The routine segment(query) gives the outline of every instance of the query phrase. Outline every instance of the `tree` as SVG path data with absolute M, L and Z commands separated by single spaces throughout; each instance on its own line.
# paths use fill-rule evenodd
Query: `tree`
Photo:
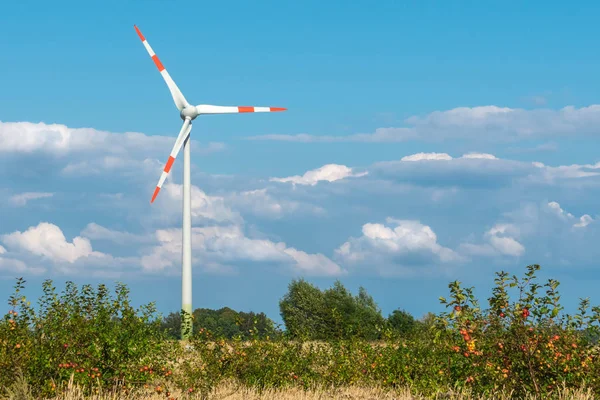
M 181 313 L 177 313 L 171 312 L 168 316 L 164 318 L 161 324 L 161 328 L 166 332 L 167 336 L 173 339 L 179 339 L 181 335 Z
M 378 328 L 386 323 L 372 297 L 361 286 L 358 296 L 354 296 L 337 280 L 331 288 L 323 291 L 303 280 L 294 280 L 289 284 L 288 292 L 280 302 L 280 311 L 286 327 L 287 334 L 292 337 L 297 338 L 316 340 L 347 339 L 351 337 L 358 337 L 370 340 L 378 339 L 380 335 Z
M 293 280 L 288 287 L 288 291 L 280 302 L 280 313 L 285 325 L 287 334 L 292 338 L 315 339 L 322 335 L 327 325 L 325 321 L 327 320 L 324 295 L 318 288 L 302 279 L 298 280 Z
M 274 337 L 280 333 L 276 328 L 274 322 L 263 313 L 245 312 L 238 312 L 228 307 L 225 307 L 218 310 L 203 308 L 199 308 L 193 311 L 193 318 L 194 332 L 196 333 L 203 329 L 208 331 L 215 336 L 231 339 L 236 336 L 240 336 L 245 339 L 255 335 L 262 338 L 267 336 Z M 179 339 L 181 326 L 181 313 L 171 313 L 163 319 L 161 326 L 168 336 L 175 339 Z
M 396 332 L 403 336 L 413 333 L 416 327 L 417 322 L 413 316 L 409 313 L 401 309 L 397 309 L 392 312 L 388 317 L 387 321 L 391 329 Z

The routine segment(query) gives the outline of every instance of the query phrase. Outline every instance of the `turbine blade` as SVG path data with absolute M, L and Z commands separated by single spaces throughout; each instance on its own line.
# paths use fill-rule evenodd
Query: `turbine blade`
M 273 112 L 286 111 L 286 108 L 276 107 L 263 107 L 241 106 L 226 106 L 204 105 L 198 105 L 196 107 L 198 114 L 217 114 L 240 113 L 263 112 Z
M 150 203 L 153 203 L 157 196 L 163 184 L 169 173 L 177 155 L 189 135 L 192 128 L 191 120 L 186 118 L 176 140 L 168 160 L 164 168 L 154 192 Z
M 178 87 L 173 80 L 151 47 L 148 42 L 139 29 L 135 24 L 134 26 L 136 31 L 147 51 L 150 56 L 161 74 L 167 85 L 170 91 L 176 106 L 180 111 L 189 104 Z

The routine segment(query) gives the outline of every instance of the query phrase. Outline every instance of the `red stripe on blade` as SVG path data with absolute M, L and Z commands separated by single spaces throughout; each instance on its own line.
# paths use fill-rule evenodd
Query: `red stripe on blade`
M 152 56 L 152 58 L 155 64 L 160 72 L 165 69 L 161 62 L 160 61 L 156 54 Z
M 142 33 L 141 32 L 135 24 L 134 27 L 138 35 L 142 41 L 142 42 L 146 40 Z
M 270 107 L 270 111 L 273 112 L 281 111 L 285 111 L 287 110 L 286 108 L 276 107 Z
M 242 113 L 247 112 L 254 112 L 254 107 L 249 107 L 242 106 L 238 107 L 238 112 Z
M 170 156 L 165 166 L 164 171 L 164 172 L 169 173 L 173 163 L 175 159 L 171 156 Z
M 158 187 L 156 187 L 151 200 L 151 203 L 153 203 L 159 192 L 160 191 L 160 187 L 156 186 Z

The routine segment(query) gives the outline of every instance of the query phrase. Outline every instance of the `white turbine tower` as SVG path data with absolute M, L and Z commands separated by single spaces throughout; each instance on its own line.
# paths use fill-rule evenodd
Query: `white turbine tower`
M 192 332 L 192 285 L 191 256 L 191 217 L 190 146 L 189 139 L 192 126 L 192 121 L 200 115 L 211 114 L 218 114 L 285 111 L 285 108 L 271 107 L 231 106 L 200 105 L 194 106 L 189 104 L 139 29 L 134 25 L 136 31 L 146 49 L 168 86 L 183 123 L 170 155 L 151 199 L 151 204 L 155 200 L 171 168 L 174 161 L 182 146 L 184 147 L 183 194 L 182 258 L 182 339 L 188 339 Z

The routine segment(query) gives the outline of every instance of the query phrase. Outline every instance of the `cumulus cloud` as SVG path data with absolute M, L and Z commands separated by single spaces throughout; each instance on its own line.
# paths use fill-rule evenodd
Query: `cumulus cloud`
M 562 180 L 571 180 L 583 178 L 591 178 L 600 176 L 600 163 L 592 164 L 585 164 L 581 165 L 577 164 L 569 165 L 561 165 L 554 167 L 545 165 L 540 162 L 531 163 L 538 169 L 535 177 L 548 183 L 555 183 Z
M 56 273 L 72 275 L 77 274 L 85 274 L 89 276 L 95 276 L 115 278 L 121 276 L 131 270 L 139 267 L 139 259 L 135 257 L 115 257 L 110 254 L 93 250 L 89 237 L 77 236 L 70 241 L 66 238 L 60 227 L 49 222 L 41 222 L 36 226 L 32 226 L 23 232 L 18 231 L 0 236 L 0 240 L 7 248 L 2 247 L 2 254 L 0 254 L 0 269 L 10 272 L 17 272 L 21 271 L 35 274 L 50 270 Z M 87 232 L 99 231 L 98 227 L 94 224 L 87 228 Z
M 9 201 L 15 206 L 21 207 L 26 205 L 29 201 L 39 199 L 52 197 L 55 193 L 41 192 L 24 192 L 26 193 L 17 194 L 10 197 Z
M 226 203 L 224 197 L 207 195 L 203 190 L 193 184 L 191 187 L 191 197 L 192 219 L 198 221 L 207 220 L 219 222 L 241 222 L 243 220 L 239 213 L 231 209 Z M 157 204 L 163 208 L 163 212 L 167 215 L 172 216 L 181 214 L 183 189 L 183 185 L 177 184 L 170 182 L 166 182 L 163 187 L 157 199 Z
M 235 262 L 272 263 L 289 267 L 294 272 L 300 272 L 312 275 L 321 275 L 330 276 L 344 274 L 342 268 L 337 264 L 322 254 L 310 254 L 288 246 L 283 242 L 275 242 L 265 239 L 254 239 L 246 237 L 241 226 L 232 225 L 226 226 L 192 227 L 192 243 L 194 250 L 194 256 L 201 261 L 200 266 L 216 271 L 222 270 L 230 271 L 230 265 Z M 172 273 L 176 271 L 180 263 L 181 255 L 181 229 L 166 229 L 156 231 L 156 238 L 159 244 L 150 249 L 141 259 L 141 264 L 144 270 L 155 273 L 159 272 Z
M 465 243 L 461 245 L 461 250 L 468 255 L 477 256 L 507 256 L 518 257 L 523 255 L 525 251 L 525 247 L 517 240 L 520 233 L 518 227 L 513 224 L 496 224 L 484 234 L 485 243 L 479 244 Z
M 98 176 L 108 173 L 117 173 L 135 180 L 146 179 L 150 174 L 157 180 L 175 140 L 174 136 L 147 135 L 135 132 L 114 133 L 88 128 L 72 128 L 59 124 L 20 122 L 0 122 L 0 154 L 4 154 L 0 159 L 0 163 L 5 162 L 12 165 L 28 158 L 18 170 L 20 174 L 29 176 L 60 175 L 68 179 L 93 175 Z M 226 147 L 223 143 L 210 143 L 200 145 L 197 141 L 192 141 L 192 151 L 196 154 L 208 154 L 221 151 Z
M 453 160 L 453 157 L 446 153 L 417 153 L 411 155 L 405 156 L 400 159 L 400 161 L 411 161 L 434 160 Z M 471 152 L 459 157 L 465 159 L 487 159 L 494 160 L 498 159 L 494 155 L 485 153 L 481 153 Z
M 491 141 L 505 141 L 539 137 L 551 137 L 581 135 L 597 135 L 600 131 L 600 105 L 594 105 L 578 108 L 570 106 L 557 110 L 543 108 L 530 110 L 489 105 L 474 107 L 459 107 L 444 111 L 435 111 L 423 116 L 413 116 L 405 120 L 407 127 L 399 127 L 379 128 L 373 133 L 342 136 L 319 136 L 306 134 L 290 135 L 266 135 L 250 137 L 251 140 L 273 140 L 299 142 L 400 142 L 417 139 L 426 140 L 441 140 L 461 138 Z
M 139 235 L 128 232 L 121 231 L 110 229 L 95 223 L 89 223 L 81 232 L 81 236 L 96 241 L 106 241 L 122 245 L 127 245 L 137 243 L 143 243 L 151 241 L 151 237 L 148 235 Z
M 23 232 L 18 231 L 0 236 L 3 243 L 12 249 L 21 250 L 37 255 L 46 257 L 52 261 L 57 262 L 67 262 L 72 263 L 79 258 L 94 255 L 100 255 L 100 253 L 94 252 L 89 240 L 80 236 L 74 237 L 71 242 L 68 241 L 59 227 L 53 224 L 45 222 L 42 222 L 35 227 L 31 227 Z
M 151 136 L 136 132 L 115 133 L 88 128 L 70 128 L 61 124 L 54 124 L 23 122 L 0 122 L 0 153 L 48 153 L 59 156 L 74 153 L 78 154 L 87 153 L 96 153 L 100 152 L 113 155 L 123 155 L 135 153 L 168 157 L 164 153 L 170 149 L 174 143 L 175 137 L 155 135 Z M 211 142 L 205 147 L 199 146 L 200 151 L 211 152 L 223 150 L 225 144 Z
M 257 189 L 232 193 L 226 196 L 226 201 L 233 208 L 245 214 L 250 214 L 269 219 L 279 219 L 287 215 L 300 214 L 324 214 L 325 210 L 321 207 L 310 204 L 305 202 L 293 200 L 278 194 L 272 194 L 268 188 Z
M 504 213 L 501 219 L 483 235 L 483 242 L 475 244 L 471 241 L 461 244 L 460 253 L 470 256 L 507 257 L 520 257 L 526 255 L 540 262 L 545 260 L 555 264 L 559 259 L 561 263 L 572 263 L 576 261 L 584 265 L 596 257 L 593 244 L 597 241 L 599 232 L 595 229 L 591 230 L 594 220 L 590 215 L 585 214 L 578 218 L 566 210 L 556 201 L 552 201 L 538 204 L 530 203 L 522 204 L 520 208 Z
M 409 275 L 430 273 L 433 265 L 461 261 L 462 257 L 454 251 L 439 244 L 437 236 L 429 226 L 423 224 L 418 221 L 387 218 L 386 225 L 379 223 L 365 223 L 362 228 L 362 236 L 356 238 L 352 237 L 335 250 L 336 259 L 348 266 L 359 266 L 363 268 L 373 268 L 383 275 Z
M 474 153 L 469 153 L 457 158 L 453 157 L 446 153 L 418 153 L 404 157 L 399 160 L 393 161 L 377 162 L 367 169 L 372 178 L 406 182 L 423 186 L 452 187 L 498 187 L 512 184 L 515 179 L 525 178 L 533 173 L 541 174 L 532 163 L 500 159 L 490 154 Z
M 46 272 L 46 269 L 42 267 L 33 267 L 29 266 L 24 262 L 20 260 L 11 258 L 6 258 L 0 257 L 0 273 L 13 275 L 16 274 L 27 274 L 38 275 Z
M 582 216 L 581 216 L 578 222 L 573 225 L 576 228 L 582 228 L 587 226 L 594 221 L 592 217 L 586 214 Z
M 570 213 L 563 210 L 559 203 L 552 201 L 547 204 L 548 208 L 553 211 L 562 220 L 568 223 L 572 223 L 573 228 L 583 228 L 587 226 L 595 220 L 589 215 L 585 214 L 578 218 L 578 219 Z
M 277 182 L 290 182 L 294 184 L 305 185 L 309 185 L 313 186 L 322 181 L 334 182 L 335 181 L 351 177 L 358 177 L 365 176 L 367 172 L 357 173 L 353 173 L 353 169 L 344 165 L 332 164 L 328 164 L 313 170 L 307 171 L 304 175 L 300 176 L 299 175 L 282 178 L 270 178 L 270 181 Z
M 418 153 L 411 155 L 402 157 L 400 161 L 411 161 L 432 160 L 451 160 L 452 158 L 451 156 L 446 153 Z
M 482 153 L 472 152 L 473 153 L 468 153 L 463 155 L 461 158 L 474 159 L 490 159 L 494 160 L 498 158 L 494 156 L 494 155 L 486 153 Z
M 455 159 L 447 153 L 418 153 L 403 157 L 399 160 L 393 161 L 378 162 L 367 168 L 372 178 L 407 182 L 424 186 L 453 187 L 479 187 L 484 188 L 510 186 L 515 184 L 546 185 L 566 184 L 600 186 L 600 179 L 590 179 L 600 177 L 600 163 L 551 166 L 546 165 L 540 162 L 529 162 L 498 158 L 492 154 L 482 153 L 467 153 Z
M 35 267 L 30 267 L 24 262 L 20 260 L 4 256 L 7 254 L 7 250 L 2 246 L 0 244 L 0 273 L 20 274 L 24 273 L 39 274 L 45 272 L 45 268 Z

